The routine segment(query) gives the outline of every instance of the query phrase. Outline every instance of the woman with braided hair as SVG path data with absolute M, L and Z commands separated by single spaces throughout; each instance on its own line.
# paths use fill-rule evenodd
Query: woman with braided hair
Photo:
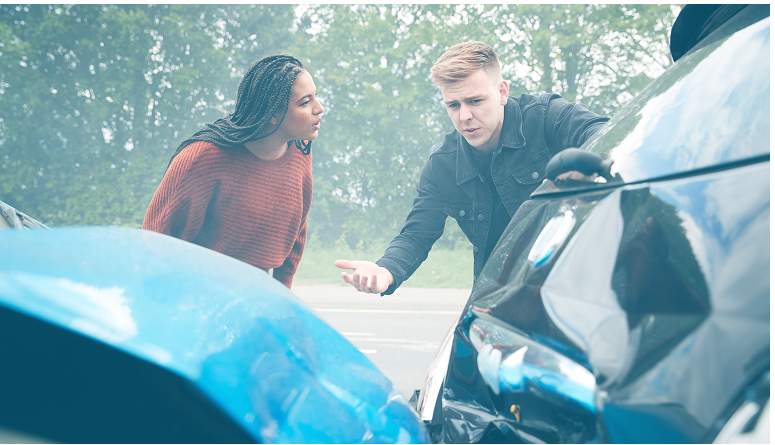
M 143 228 L 186 240 L 236 258 L 267 271 L 271 269 L 273 277 L 290 288 L 304 248 L 307 216 L 312 199 L 311 142 L 317 137 L 324 109 L 317 99 L 314 81 L 298 59 L 285 55 L 274 55 L 256 61 L 245 75 L 239 86 L 235 110 L 227 116 L 209 124 L 181 143 L 173 155 L 145 216 Z

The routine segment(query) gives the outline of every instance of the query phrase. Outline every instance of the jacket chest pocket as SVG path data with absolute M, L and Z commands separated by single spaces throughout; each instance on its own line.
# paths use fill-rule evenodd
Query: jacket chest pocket
M 473 217 L 474 212 L 472 203 L 445 203 L 444 207 L 444 211 L 448 216 L 457 220 L 459 226 L 469 240 L 473 240 Z
M 542 156 L 510 174 L 511 184 L 516 196 L 522 201 L 529 199 L 530 195 L 541 183 L 545 177 L 545 169 L 549 159 L 548 156 Z

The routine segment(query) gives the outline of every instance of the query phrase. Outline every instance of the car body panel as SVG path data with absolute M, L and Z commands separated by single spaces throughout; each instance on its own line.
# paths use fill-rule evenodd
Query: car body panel
M 770 81 L 769 68 L 770 38 L 770 21 L 768 17 L 748 27 L 695 50 L 671 66 L 617 113 L 582 148 L 605 155 L 613 161 L 610 173 L 619 175 L 622 183 L 637 183 L 770 154 Z M 736 21 L 747 23 L 770 5 L 755 5 L 743 11 L 716 32 L 724 32 L 726 27 L 736 27 Z M 534 192 L 533 197 L 556 191 L 552 183 L 545 183 Z M 577 188 L 595 188 L 596 183 L 575 182 Z
M 134 367 L 140 361 L 155 376 L 176 382 L 186 394 L 169 409 L 185 410 L 198 396 L 214 406 L 209 412 L 222 411 L 224 417 L 218 431 L 238 431 L 242 433 L 205 436 L 195 441 L 328 442 L 397 442 L 427 441 L 427 434 L 399 392 L 356 348 L 313 314 L 311 310 L 287 288 L 257 268 L 205 248 L 152 232 L 126 228 L 91 227 L 87 228 L 56 228 L 45 231 L 5 231 L 0 234 L 0 250 L 7 253 L 0 258 L 0 308 L 7 320 L 14 320 L 20 329 L 31 323 L 53 327 L 38 335 L 38 352 L 25 352 L 6 345 L 6 354 L 20 354 L 12 358 L 24 365 L 27 355 L 52 353 L 45 345 L 60 342 L 69 349 L 113 350 L 111 357 Z M 50 392 L 33 399 L 40 405 L 28 404 L 31 414 L 46 418 L 46 402 L 59 396 Z M 123 403 L 121 398 L 105 394 L 105 412 L 127 413 L 111 405 Z M 71 430 L 53 440 L 108 441 L 70 434 Z M 121 392 L 121 380 L 104 383 L 104 390 Z M 35 395 L 36 381 L 21 381 L 28 395 Z M 158 436 L 140 437 L 141 441 L 155 441 L 186 440 Z M 134 382 L 136 391 L 153 392 L 153 386 Z M 78 364 L 60 364 L 77 374 Z M 131 436 L 107 436 L 119 441 L 131 441 Z M 44 380 L 52 370 L 32 373 Z M 154 400 L 151 394 L 137 397 L 139 402 Z M 205 416 L 192 416 L 189 421 L 201 421 Z M 43 385 L 50 391 L 61 390 Z
M 519 240 L 520 235 L 539 232 L 510 227 L 493 254 L 505 259 L 487 263 L 474 288 L 464 320 L 453 344 L 452 358 L 442 404 L 446 417 L 457 417 L 473 405 L 513 424 L 514 429 L 526 424 L 527 433 L 546 442 L 597 441 L 596 419 L 574 406 L 562 415 L 567 401 L 550 409 L 537 401 L 520 401 L 522 419 L 517 426 L 507 408 L 515 401 L 506 396 L 492 396 L 477 375 L 476 356 L 464 329 L 473 317 L 494 317 L 595 371 L 600 392 L 605 394 L 601 412 L 613 442 L 698 442 L 717 429 L 716 421 L 745 385 L 769 366 L 769 279 L 769 233 L 769 162 L 735 170 L 673 181 L 625 187 L 603 194 L 585 194 L 562 200 L 536 200 L 520 209 L 523 217 L 511 224 L 538 227 L 570 208 L 580 220 L 563 252 L 548 266 L 535 267 L 526 259 L 535 239 Z M 478 441 L 474 431 L 482 434 L 492 420 L 480 418 L 482 423 L 470 422 L 462 429 L 450 429 L 445 442 Z M 530 425 L 532 403 L 544 425 Z M 695 382 L 710 369 L 714 371 L 701 386 Z M 572 421 L 566 433 L 558 426 Z M 559 415 L 566 420 L 546 421 Z

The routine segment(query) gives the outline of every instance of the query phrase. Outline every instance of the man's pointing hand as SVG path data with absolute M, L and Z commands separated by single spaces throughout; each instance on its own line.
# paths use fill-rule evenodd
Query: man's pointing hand
M 379 266 L 373 262 L 363 261 L 335 260 L 335 266 L 342 269 L 348 269 L 353 270 L 352 274 L 345 272 L 341 273 L 343 279 L 361 292 L 379 294 L 386 291 L 389 286 L 394 282 L 394 278 L 390 272 L 385 268 Z

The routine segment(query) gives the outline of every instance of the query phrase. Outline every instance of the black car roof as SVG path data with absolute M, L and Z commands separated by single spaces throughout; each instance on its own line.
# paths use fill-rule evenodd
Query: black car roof
M 714 4 L 688 4 L 682 9 L 673 26 L 670 36 L 670 51 L 674 62 L 687 53 L 706 37 L 739 12 L 751 5 L 739 4 L 730 5 Z M 769 16 L 769 5 L 755 5 L 760 10 L 762 17 Z

